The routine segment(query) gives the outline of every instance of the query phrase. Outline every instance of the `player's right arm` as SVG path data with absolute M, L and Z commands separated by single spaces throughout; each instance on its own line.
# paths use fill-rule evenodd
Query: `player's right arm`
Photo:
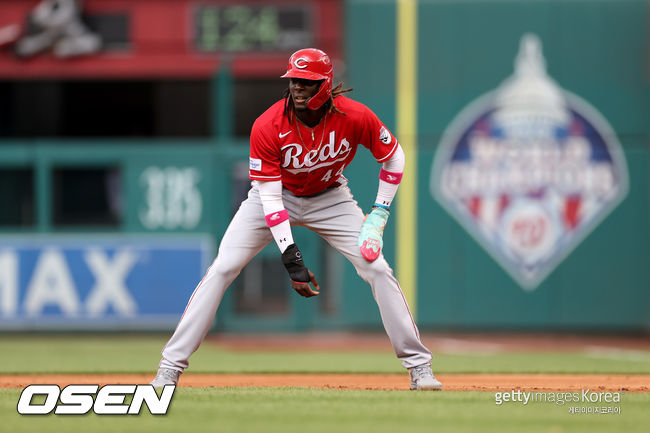
M 277 181 L 264 182 L 256 181 L 264 211 L 264 217 L 269 228 L 282 255 L 282 263 L 287 270 L 291 283 L 291 287 L 302 296 L 308 298 L 318 295 L 320 288 L 313 273 L 305 265 L 302 259 L 302 254 L 293 240 L 289 218 L 289 213 L 284 207 L 282 200 L 282 181 Z M 309 283 L 314 285 L 313 290 Z
M 284 206 L 282 198 L 282 183 L 279 181 L 255 181 L 258 188 L 264 211 L 266 221 L 272 233 L 280 252 L 284 253 L 288 246 L 294 243 L 288 213 Z
M 259 193 L 264 211 L 265 219 L 282 254 L 282 261 L 289 274 L 292 286 L 301 296 L 308 297 L 319 295 L 319 286 L 314 275 L 304 264 L 300 250 L 293 240 L 290 224 L 289 215 L 283 204 L 282 197 L 282 185 L 281 181 L 257 181 Z M 310 287 L 311 282 L 315 288 Z
M 250 159 L 249 176 L 257 185 L 264 212 L 266 222 L 282 254 L 282 261 L 289 274 L 292 286 L 301 296 L 310 297 L 319 295 L 319 287 L 314 275 L 304 264 L 301 253 L 293 239 L 290 224 L 289 215 L 283 204 L 280 164 L 281 151 L 277 140 L 272 140 L 275 134 L 269 133 L 270 124 L 262 125 L 258 118 L 254 125 L 251 134 Z M 314 289 L 310 286 L 310 282 L 314 285 Z

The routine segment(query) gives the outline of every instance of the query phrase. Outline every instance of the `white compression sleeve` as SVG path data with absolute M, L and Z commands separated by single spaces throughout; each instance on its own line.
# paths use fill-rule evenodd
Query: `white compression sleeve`
M 262 202 L 264 213 L 266 217 L 267 223 L 280 250 L 283 253 L 289 245 L 294 244 L 289 220 L 282 199 L 282 185 L 281 181 L 255 181 L 258 187 L 260 197 Z M 283 215 L 284 213 L 287 217 L 279 223 L 275 224 L 271 222 L 275 215 Z
M 392 157 L 383 164 L 380 176 L 378 191 L 375 203 L 384 207 L 388 208 L 395 197 L 404 168 L 405 162 L 405 156 L 403 150 L 399 144 Z M 388 181 L 383 179 L 391 179 Z

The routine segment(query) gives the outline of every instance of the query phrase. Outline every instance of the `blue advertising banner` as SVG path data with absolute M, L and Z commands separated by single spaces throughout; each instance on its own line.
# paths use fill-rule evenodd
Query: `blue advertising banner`
M 210 236 L 103 236 L 99 235 L 33 236 L 0 236 L 0 330 L 43 330 L 47 329 L 86 330 L 92 329 L 111 330 L 168 330 L 176 325 L 192 292 L 202 277 L 213 255 L 213 244 Z

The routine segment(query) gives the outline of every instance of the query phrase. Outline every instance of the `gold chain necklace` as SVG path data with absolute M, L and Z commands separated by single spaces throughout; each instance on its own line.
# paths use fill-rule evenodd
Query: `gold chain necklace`
M 324 140 L 324 136 L 326 132 L 326 127 L 327 115 L 328 113 L 326 112 L 324 117 L 323 124 L 323 130 L 320 142 L 317 149 L 315 150 L 319 151 L 321 147 Z M 305 124 L 296 117 L 297 122 L 296 126 L 298 131 L 298 134 L 303 146 L 306 150 L 309 150 L 306 145 L 301 134 L 299 122 Z M 314 142 L 315 138 L 313 129 L 316 127 L 312 128 L 309 129 L 311 129 L 312 139 Z

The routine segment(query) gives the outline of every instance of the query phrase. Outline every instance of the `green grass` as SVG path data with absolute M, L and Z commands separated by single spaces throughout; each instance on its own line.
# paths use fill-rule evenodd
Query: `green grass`
M 625 394 L 618 406 L 622 409 L 619 415 L 570 414 L 567 406 L 560 406 L 550 403 L 530 403 L 526 407 L 519 403 L 511 403 L 497 406 L 492 392 L 436 392 L 382 391 L 344 391 L 301 388 L 181 388 L 176 391 L 168 416 L 152 416 L 147 413 L 139 416 L 97 416 L 93 414 L 82 416 L 20 416 L 15 412 L 20 390 L 0 390 L 0 431 L 15 432 L 154 432 L 158 433 L 186 431 L 196 432 L 283 433 L 323 433 L 370 432 L 374 433 L 425 432 L 540 432 L 555 433 L 581 431 L 592 433 L 620 431 L 629 432 L 648 431 L 647 409 L 650 404 L 650 394 Z
M 157 432 L 190 432 L 337 433 L 495 432 L 538 432 L 555 433 L 581 431 L 592 433 L 619 431 L 630 432 L 650 431 L 646 408 L 650 407 L 650 394 L 624 394 L 619 415 L 569 414 L 569 406 L 558 406 L 552 403 L 507 403 L 497 407 L 494 392 L 447 392 L 363 391 L 298 388 L 179 388 L 167 416 L 98 416 L 93 414 L 81 416 L 21 416 L 15 411 L 21 389 L 0 389 L 0 432 Z M 154 373 L 167 336 L 97 336 L 22 335 L 0 337 L 0 374 L 21 373 Z M 379 373 L 405 372 L 391 351 L 360 352 L 324 351 L 233 351 L 206 342 L 192 358 L 189 372 L 356 372 Z M 635 373 L 650 373 L 650 352 L 636 351 L 633 356 L 595 357 L 577 351 L 552 353 L 437 354 L 433 368 L 440 373 L 480 372 Z
M 118 372 L 151 373 L 157 368 L 161 349 L 165 344 L 167 336 L 13 336 L 0 338 L 0 373 L 97 373 Z M 360 352 L 324 351 L 320 352 L 278 351 L 232 351 L 205 342 L 192 358 L 188 373 L 280 372 L 397 373 L 405 371 L 391 351 Z M 506 373 L 510 372 L 533 373 L 650 373 L 650 352 L 639 352 L 633 359 L 600 357 L 579 352 L 533 352 L 529 353 L 465 354 L 436 354 L 433 365 L 437 373 Z

